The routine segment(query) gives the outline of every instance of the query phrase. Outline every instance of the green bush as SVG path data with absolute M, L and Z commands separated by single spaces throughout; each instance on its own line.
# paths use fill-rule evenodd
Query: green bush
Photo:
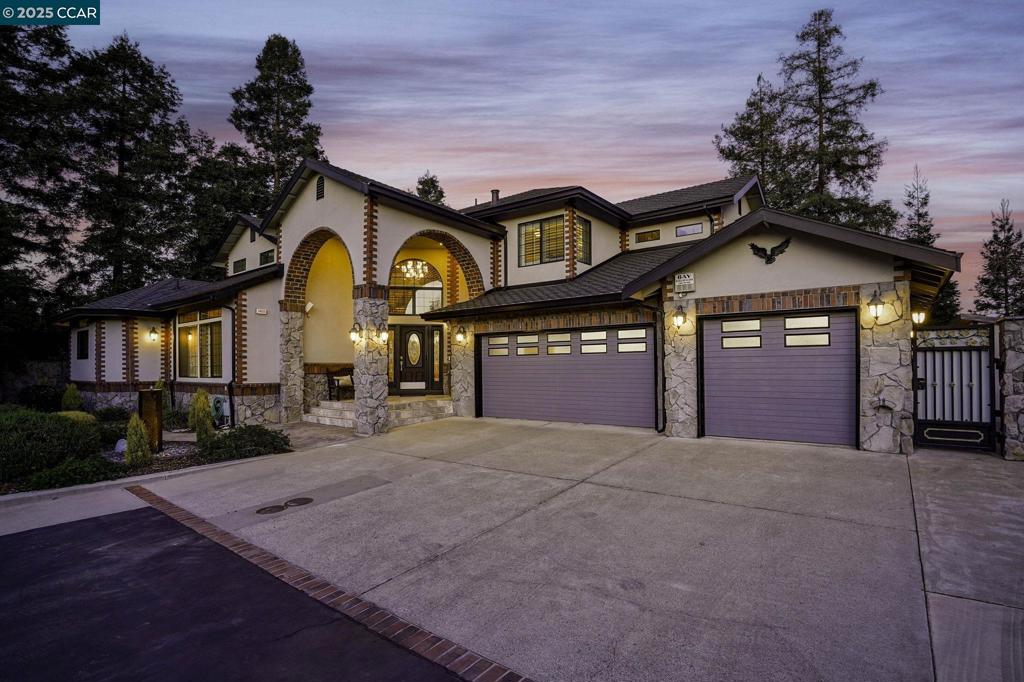
M 127 422 L 130 418 L 132 412 L 126 408 L 118 407 L 105 407 L 94 410 L 93 414 L 99 422 Z
M 166 430 L 179 430 L 188 428 L 188 414 L 182 411 L 172 410 L 164 413 L 163 420 L 163 428 Z
M 44 412 L 54 412 L 60 409 L 61 402 L 64 389 L 55 386 L 47 385 L 34 385 L 25 387 L 19 392 L 18 403 L 28 408 Z
M 188 419 L 188 429 L 195 431 L 197 438 L 197 443 L 201 444 L 207 441 L 214 433 L 212 410 L 208 395 L 205 390 L 200 389 L 195 394 L 189 406 Z
M 64 390 L 61 401 L 61 410 L 66 412 L 71 411 L 81 411 L 83 407 L 83 399 L 75 383 L 69 383 Z
M 0 411 L 0 481 L 6 482 L 50 468 L 69 458 L 81 459 L 98 453 L 101 447 L 98 425 L 93 421 L 87 421 L 25 409 Z
M 137 413 L 134 413 L 128 423 L 127 432 L 127 445 L 125 453 L 125 465 L 130 468 L 137 468 L 146 466 L 152 463 L 152 453 L 149 443 L 148 433 L 145 425 Z
M 87 412 L 75 410 L 63 410 L 56 413 L 56 415 L 82 422 L 93 423 L 98 422 L 95 416 Z
M 218 462 L 286 452 L 290 452 L 290 442 L 288 436 L 282 432 L 257 425 L 238 426 L 230 431 L 214 435 L 200 446 L 200 455 L 206 462 Z
M 118 478 L 126 472 L 124 466 L 107 460 L 101 456 L 96 455 L 81 459 L 68 459 L 54 467 L 33 474 L 28 480 L 27 488 L 35 490 L 57 488 L 90 483 Z
M 128 419 L 121 421 L 102 421 L 98 423 L 101 445 L 105 448 L 109 449 L 114 447 L 119 439 L 126 438 L 128 423 Z

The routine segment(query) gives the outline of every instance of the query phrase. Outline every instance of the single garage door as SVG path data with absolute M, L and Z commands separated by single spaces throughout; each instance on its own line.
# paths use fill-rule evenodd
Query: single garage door
M 482 337 L 479 350 L 481 357 L 481 376 L 480 385 L 483 416 L 645 427 L 655 427 L 655 365 L 653 329 L 634 327 L 502 334 Z
M 704 434 L 709 435 L 851 445 L 856 444 L 856 372 L 857 332 L 855 315 L 851 312 L 827 312 L 823 313 L 707 319 L 703 321 Z

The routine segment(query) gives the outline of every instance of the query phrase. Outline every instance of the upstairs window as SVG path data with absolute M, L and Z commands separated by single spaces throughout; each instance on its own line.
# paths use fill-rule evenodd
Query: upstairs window
M 635 233 L 635 243 L 642 243 L 656 241 L 660 240 L 660 229 L 654 229 Z
M 322 176 L 318 176 L 316 183 L 316 200 L 320 200 L 324 198 L 325 194 L 325 178 Z
M 234 261 L 232 265 L 232 274 L 237 274 L 246 271 L 246 258 L 242 258 Z
M 575 240 L 576 260 L 580 263 L 590 265 L 592 261 L 591 233 L 592 229 L 591 221 L 577 215 L 574 234 Z
M 565 243 L 564 216 L 549 218 L 520 224 L 518 236 L 519 240 L 519 256 L 518 261 L 520 267 L 560 261 L 564 260 Z
M 89 329 L 83 329 L 76 332 L 76 358 L 79 360 L 85 360 L 89 358 Z
M 259 256 L 259 262 L 260 266 L 264 266 L 270 264 L 274 262 L 274 249 L 261 252 Z
M 676 227 L 675 230 L 676 237 L 680 237 L 700 234 L 704 231 L 701 223 L 695 223 Z

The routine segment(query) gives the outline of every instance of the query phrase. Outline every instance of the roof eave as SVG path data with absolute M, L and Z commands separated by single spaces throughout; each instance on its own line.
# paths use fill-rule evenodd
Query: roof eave
M 629 298 L 625 299 L 617 293 L 613 293 L 568 299 L 556 299 L 534 302 L 492 306 L 448 311 L 441 309 L 421 314 L 422 318 L 426 320 L 442 320 L 461 319 L 516 312 L 527 312 L 541 310 L 571 309 L 586 306 L 630 302 Z

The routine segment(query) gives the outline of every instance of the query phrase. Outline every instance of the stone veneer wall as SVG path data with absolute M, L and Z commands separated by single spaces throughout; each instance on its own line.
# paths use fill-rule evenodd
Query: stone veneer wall
M 305 315 L 301 303 L 297 305 L 298 309 L 293 309 L 294 305 L 287 302 L 282 302 L 280 316 L 280 392 L 281 420 L 287 423 L 299 421 L 303 412 L 304 390 L 303 335 Z
M 449 325 L 449 329 L 465 328 L 465 340 L 461 343 L 456 341 L 452 332 L 450 343 L 450 394 L 452 399 L 454 415 L 465 417 L 475 417 L 475 331 L 473 325 L 457 322 Z
M 1000 357 L 1002 361 L 1002 368 L 1000 377 L 1002 414 L 1003 454 L 1006 459 L 1017 460 L 1024 460 L 1024 318 L 1002 319 L 998 324 L 1000 331 Z
M 365 297 L 354 299 L 354 319 L 364 330 L 363 338 L 355 344 L 353 383 L 355 392 L 356 414 L 355 434 L 367 436 L 386 431 L 388 423 L 387 405 L 388 387 L 388 352 L 386 343 L 382 343 L 368 330 L 386 326 L 388 315 L 388 302 L 385 295 L 383 298 Z
M 988 347 L 990 343 L 990 326 L 976 326 L 967 328 L 951 329 L 922 329 L 917 332 L 916 345 L 920 348 L 939 348 L 951 346 L 964 347 Z
M 699 436 L 697 322 L 697 302 L 693 300 L 666 300 L 664 307 L 664 321 L 665 435 L 677 437 L 694 438 Z M 681 307 L 687 316 L 682 328 L 675 327 L 673 320 L 677 306 Z

